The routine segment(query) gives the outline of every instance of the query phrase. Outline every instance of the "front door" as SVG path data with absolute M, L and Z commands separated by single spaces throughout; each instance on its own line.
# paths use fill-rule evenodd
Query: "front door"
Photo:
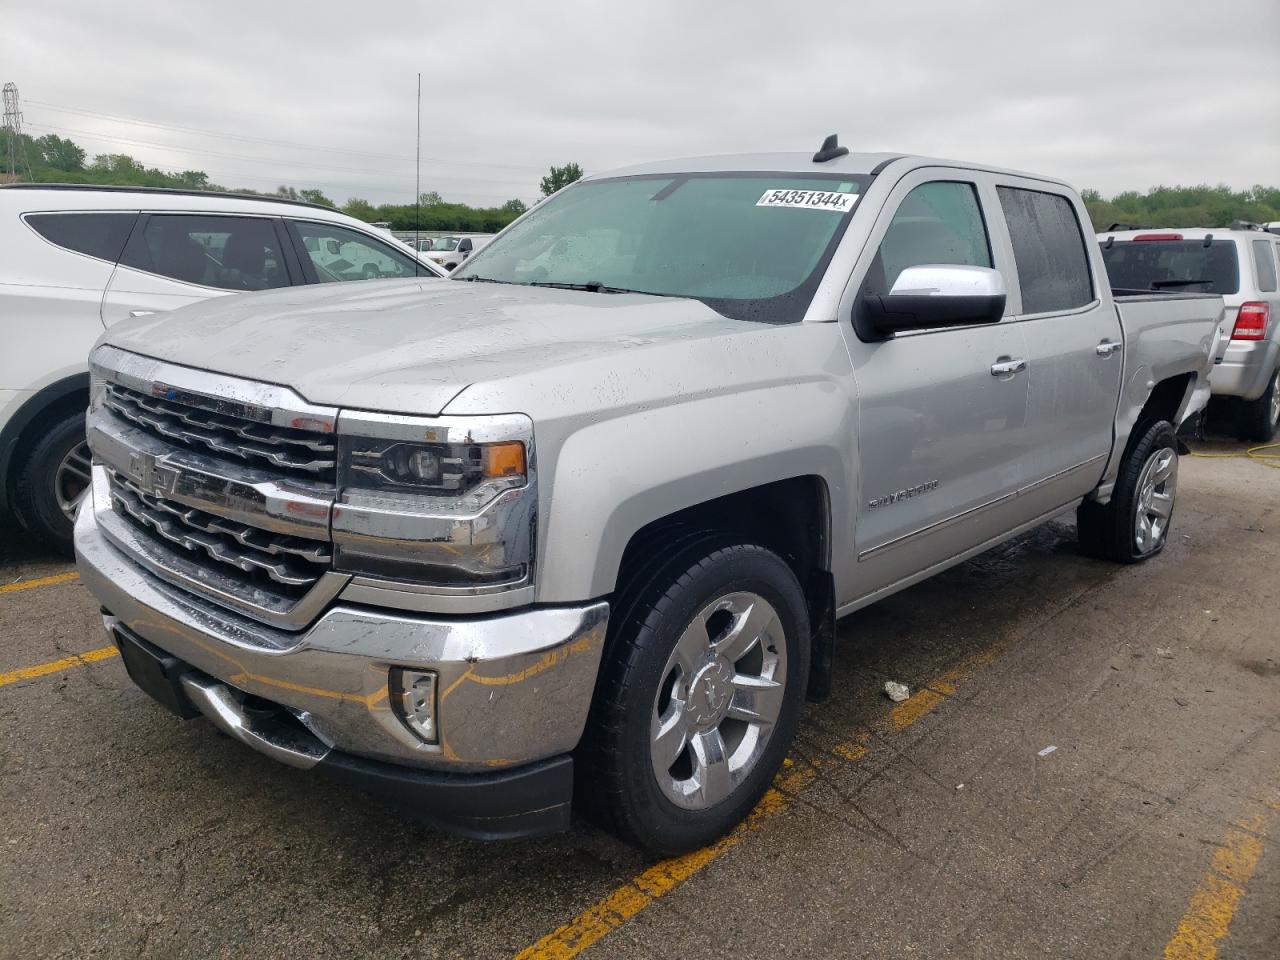
M 863 343 L 849 332 L 859 402 L 858 445 L 862 473 L 857 514 L 855 593 L 860 598 L 947 560 L 1018 525 L 1016 499 L 1029 442 L 1026 426 L 1029 375 L 1019 364 L 1028 354 L 1021 327 L 1007 318 L 1002 323 L 904 333 L 884 342 Z M 916 265 L 961 264 L 1008 269 L 993 252 L 978 181 L 954 176 L 956 171 L 916 171 L 896 186 L 872 236 L 874 254 L 857 295 L 888 292 L 902 269 Z

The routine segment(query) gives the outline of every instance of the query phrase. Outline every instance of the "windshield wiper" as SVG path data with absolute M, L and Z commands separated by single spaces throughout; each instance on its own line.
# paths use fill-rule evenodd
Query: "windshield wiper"
M 596 293 L 619 294 L 627 293 L 666 297 L 677 296 L 675 295 L 606 285 L 599 281 L 588 281 L 584 283 L 576 283 L 545 281 L 528 281 L 528 285 L 532 286 L 583 291 Z
M 1151 283 L 1151 289 L 1160 289 L 1166 287 L 1184 286 L 1202 284 L 1211 284 L 1215 281 L 1211 279 L 1168 279 L 1166 280 L 1156 280 Z
M 510 282 L 493 278 L 471 275 L 471 276 L 452 278 L 460 281 L 467 282 L 505 283 Z

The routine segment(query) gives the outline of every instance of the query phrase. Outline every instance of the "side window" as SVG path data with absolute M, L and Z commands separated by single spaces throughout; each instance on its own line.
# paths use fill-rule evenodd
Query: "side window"
M 1085 239 L 1072 204 L 1065 196 L 1038 191 L 1000 186 L 997 190 L 1010 235 L 1021 288 L 1023 313 L 1030 314 L 1064 311 L 1082 307 L 1093 301 L 1094 295 Z
M 291 221 L 290 225 L 297 233 L 314 269 L 316 282 L 327 282 L 410 277 L 433 274 L 410 257 L 381 242 L 355 231 L 328 223 L 309 221 Z
M 974 184 L 962 182 L 938 181 L 919 185 L 909 192 L 897 209 L 868 272 L 863 288 L 864 295 L 883 295 L 890 292 L 900 273 L 908 267 L 926 265 L 964 265 L 992 267 L 992 259 L 989 240 Z
M 1277 288 L 1277 270 L 1272 250 L 1273 244 L 1266 240 L 1253 240 L 1252 244 L 1257 270 L 1258 283 L 1260 292 L 1275 292 Z
M 24 219 L 38 234 L 57 246 L 116 264 L 137 218 L 137 214 L 130 212 L 112 212 L 108 213 L 46 213 L 30 214 Z
M 287 286 L 290 282 L 279 249 L 277 235 L 271 220 L 262 218 L 173 214 L 156 214 L 149 217 L 143 230 L 133 232 L 120 264 L 183 282 L 234 291 L 260 290 Z

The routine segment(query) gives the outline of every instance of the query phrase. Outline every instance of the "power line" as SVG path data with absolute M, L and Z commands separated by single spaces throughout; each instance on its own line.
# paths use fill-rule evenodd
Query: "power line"
M 197 134 L 231 140 L 299 148 L 314 151 L 346 154 L 376 159 L 408 160 L 412 158 L 404 156 L 321 146 L 294 141 L 279 140 L 173 124 L 162 123 L 119 115 L 102 113 L 35 100 L 27 102 L 51 110 L 125 123 Z M 462 166 L 478 166 L 529 172 L 541 169 L 536 167 L 467 160 L 450 160 L 439 158 L 422 157 L 426 162 Z

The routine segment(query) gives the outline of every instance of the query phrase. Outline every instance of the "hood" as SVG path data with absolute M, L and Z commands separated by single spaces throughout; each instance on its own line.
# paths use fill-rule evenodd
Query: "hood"
M 438 415 L 450 401 L 471 384 L 490 382 L 649 346 L 732 335 L 761 325 L 725 318 L 698 301 L 629 294 L 607 294 L 459 281 L 413 279 L 310 286 L 211 299 L 165 314 L 116 324 L 100 341 L 160 360 L 290 387 L 314 404 L 426 415 Z

